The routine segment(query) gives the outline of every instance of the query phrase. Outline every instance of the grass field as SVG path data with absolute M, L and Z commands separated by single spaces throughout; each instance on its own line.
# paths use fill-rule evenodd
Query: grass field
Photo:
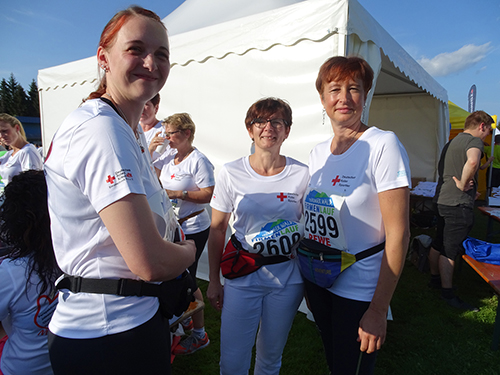
M 500 351 L 493 352 L 490 348 L 498 299 L 491 289 L 465 262 L 461 262 L 457 268 L 456 279 L 457 293 L 466 301 L 481 308 L 479 312 L 462 312 L 449 307 L 441 301 L 439 291 L 428 288 L 429 275 L 419 272 L 413 264 L 407 262 L 391 305 L 394 320 L 388 322 L 388 331 L 386 343 L 378 355 L 375 375 L 442 375 L 500 375 Z M 322 344 L 314 323 L 308 320 L 305 314 L 297 313 L 284 353 L 281 375 L 327 375 L 328 371 L 323 354 Z M 220 316 L 208 303 L 205 310 L 206 326 L 211 342 L 207 348 L 188 356 L 177 356 L 173 364 L 173 375 L 185 374 L 212 375 L 218 374 Z M 486 233 L 486 218 L 476 210 L 476 224 L 470 235 L 484 240 Z M 433 236 L 433 229 L 425 230 L 412 228 L 412 236 L 423 233 Z M 204 292 L 207 286 L 206 282 L 200 281 L 201 288 Z M 500 242 L 500 236 L 495 236 L 491 242 Z

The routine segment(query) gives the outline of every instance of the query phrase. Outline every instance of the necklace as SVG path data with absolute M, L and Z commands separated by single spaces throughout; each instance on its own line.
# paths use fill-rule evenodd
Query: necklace
M 112 107 L 124 121 L 129 125 L 128 120 L 126 116 L 121 109 L 114 100 L 110 94 L 106 92 L 102 95 L 101 99 L 107 100 Z M 132 129 L 134 133 L 137 142 L 140 148 L 142 153 L 144 153 L 145 149 L 143 145 L 139 135 L 137 131 Z M 102 97 L 106 96 L 110 99 L 108 99 Z
M 182 162 L 194 149 L 194 148 L 195 147 L 191 146 L 190 150 L 184 155 L 181 157 L 180 158 L 179 153 L 177 153 L 177 157 L 176 158 L 178 163 Z
M 107 96 L 109 99 L 113 104 L 117 112 L 124 120 L 128 125 L 128 120 L 126 116 L 118 105 L 114 100 L 110 94 L 106 92 L 103 96 Z
M 352 145 L 356 140 L 358 138 L 358 134 L 360 134 L 359 129 L 344 147 L 339 151 L 337 148 L 335 150 L 331 150 L 332 154 L 336 155 L 340 155 L 347 151 Z

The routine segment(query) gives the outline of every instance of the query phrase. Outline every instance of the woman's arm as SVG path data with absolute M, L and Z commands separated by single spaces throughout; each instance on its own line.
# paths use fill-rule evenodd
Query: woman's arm
M 195 246 L 193 241 L 184 241 L 177 243 L 168 242 L 162 238 L 157 229 L 146 196 L 138 194 L 128 194 L 128 195 L 106 207 L 98 213 L 108 230 L 115 244 L 122 255 L 127 265 L 133 273 L 145 281 L 164 281 L 173 279 L 178 276 L 195 261 Z
M 200 204 L 209 203 L 213 194 L 214 186 L 209 186 L 211 187 L 202 188 L 196 191 L 188 191 L 184 198 L 182 192 L 184 191 L 178 190 L 173 190 L 165 189 L 170 199 L 182 199 L 191 202 Z
M 385 340 L 389 305 L 402 271 L 410 238 L 409 225 L 409 187 L 403 187 L 382 192 L 378 194 L 382 217 L 385 229 L 386 239 L 385 249 L 381 265 L 379 280 L 371 303 L 360 322 L 359 332 L 360 350 L 370 353 L 380 349 Z
M 220 279 L 220 262 L 225 244 L 226 232 L 231 213 L 225 213 L 212 208 L 212 220 L 208 242 L 209 274 L 209 285 L 207 291 L 207 297 L 214 308 L 219 311 L 222 309 L 223 303 L 223 288 Z

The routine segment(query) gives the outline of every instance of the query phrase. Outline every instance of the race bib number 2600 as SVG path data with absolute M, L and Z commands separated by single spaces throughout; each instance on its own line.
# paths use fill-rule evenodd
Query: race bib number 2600
M 248 244 L 253 248 L 248 251 L 266 256 L 283 255 L 293 258 L 292 249 L 297 242 L 302 238 L 303 232 L 303 224 L 289 220 L 279 220 L 268 223 L 257 232 L 247 234 L 245 238 Z

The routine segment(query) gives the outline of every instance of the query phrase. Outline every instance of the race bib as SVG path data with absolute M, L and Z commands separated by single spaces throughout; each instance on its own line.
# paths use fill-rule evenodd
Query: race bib
M 294 221 L 278 219 L 279 220 L 267 224 L 256 233 L 255 232 L 247 234 L 245 237 L 247 243 L 252 248 L 246 249 L 250 252 L 260 254 L 264 256 L 270 256 L 283 255 L 294 259 L 294 255 L 292 252 L 294 245 L 299 242 L 303 235 L 304 229 L 302 224 Z
M 345 198 L 337 195 L 331 195 L 308 188 L 304 203 L 304 214 L 305 218 L 304 237 L 310 239 L 332 248 L 347 251 L 343 228 L 340 219 L 340 213 L 344 204 Z

